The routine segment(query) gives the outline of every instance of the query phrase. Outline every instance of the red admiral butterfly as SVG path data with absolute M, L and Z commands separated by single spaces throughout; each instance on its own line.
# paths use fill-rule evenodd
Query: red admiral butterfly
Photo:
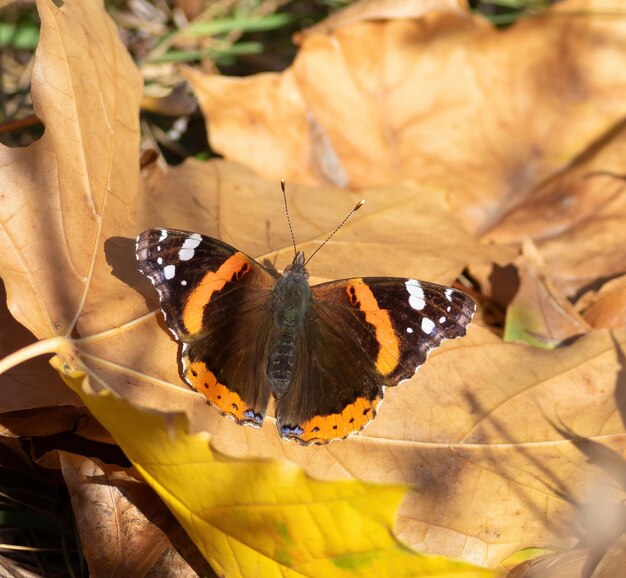
M 183 379 L 221 413 L 242 424 L 261 427 L 270 397 L 275 398 L 275 411 L 280 435 L 304 445 L 326 443 L 360 431 L 374 418 L 385 389 L 410 378 L 442 340 L 463 336 L 476 308 L 472 299 L 456 289 L 413 279 L 366 277 L 333 281 L 310 287 L 304 254 L 298 250 L 291 264 L 279 275 L 223 241 L 184 231 L 172 229 L 151 229 L 140 234 L 135 245 L 139 271 L 148 277 L 158 291 L 166 323 L 176 339 L 182 343 L 181 356 Z

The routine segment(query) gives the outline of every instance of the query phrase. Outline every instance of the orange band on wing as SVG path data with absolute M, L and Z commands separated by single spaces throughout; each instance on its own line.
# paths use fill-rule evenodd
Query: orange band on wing
M 367 322 L 374 326 L 376 333 L 376 339 L 380 346 L 376 362 L 376 367 L 381 374 L 388 375 L 397 367 L 400 355 L 399 344 L 388 311 L 380 308 L 370 288 L 364 282 L 356 282 L 347 286 L 347 291 L 352 305 L 363 312 Z
M 204 396 L 210 404 L 223 414 L 234 418 L 237 422 L 261 426 L 262 418 L 261 414 L 255 414 L 252 407 L 243 401 L 238 394 L 230 390 L 224 385 L 219 383 L 216 377 L 206 366 L 203 362 L 189 362 L 188 358 L 185 358 L 185 379 L 193 388 Z
M 292 438 L 305 445 L 312 443 L 326 443 L 335 439 L 342 439 L 364 428 L 376 416 L 376 409 L 383 397 L 378 397 L 371 401 L 362 397 L 357 399 L 354 403 L 350 404 L 340 413 L 314 417 L 300 425 L 301 431 L 280 431 L 284 437 Z
M 214 293 L 223 289 L 226 284 L 231 281 L 240 279 L 248 273 L 251 269 L 248 257 L 239 252 L 229 257 L 217 270 L 208 272 L 189 296 L 184 308 L 182 319 L 185 327 L 189 335 L 195 335 L 201 331 L 203 320 L 204 308 L 211 299 Z

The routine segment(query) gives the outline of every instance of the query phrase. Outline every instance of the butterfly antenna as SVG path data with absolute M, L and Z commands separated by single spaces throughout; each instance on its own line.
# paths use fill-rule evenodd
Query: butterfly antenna
M 357 204 L 347 215 L 339 225 L 335 229 L 326 239 L 310 256 L 305 262 L 305 266 L 322 247 L 331 239 L 348 220 L 352 215 L 364 205 L 365 200 L 360 200 Z
M 297 254 L 297 250 L 295 240 L 295 238 L 289 213 L 288 208 L 286 194 L 286 186 L 285 181 L 282 177 L 280 183 L 284 201 L 284 205 L 286 216 L 288 223 L 290 231 L 293 246 L 294 250 L 294 255 Z

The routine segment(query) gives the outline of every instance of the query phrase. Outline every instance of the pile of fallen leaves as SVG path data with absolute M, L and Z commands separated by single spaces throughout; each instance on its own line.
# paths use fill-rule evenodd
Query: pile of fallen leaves
M 225 160 L 189 161 L 173 168 L 140 153 L 138 109 L 142 91 L 139 73 L 119 40 L 117 31 L 98 0 L 37 1 L 42 24 L 32 79 L 33 108 L 45 127 L 44 137 L 25 148 L 0 147 L 0 273 L 6 289 L 1 338 L 0 443 L 23 464 L 59 471 L 67 485 L 90 574 L 205 576 L 208 562 L 219 576 L 497 576 L 571 576 L 616 577 L 626 561 L 625 463 L 626 345 L 626 16 L 607 0 L 572 0 L 500 32 L 457 2 L 365 2 L 366 10 L 349 9 L 300 35 L 298 57 L 287 71 L 239 79 L 184 70 L 207 120 L 211 145 Z M 480 303 L 466 338 L 445 343 L 412 379 L 387 392 L 377 418 L 359 435 L 326 446 L 304 447 L 281 440 L 271 417 L 260 430 L 241 427 L 220 415 L 181 383 L 175 343 L 165 328 L 153 288 L 136 270 L 133 239 L 144 229 L 157 226 L 181 228 L 220 238 L 260 260 L 269 258 L 281 268 L 291 261 L 292 250 L 277 181 L 287 179 L 290 211 L 300 249 L 309 255 L 360 197 L 368 203 L 316 257 L 311 269 L 314 281 L 355 276 L 404 276 L 460 286 Z

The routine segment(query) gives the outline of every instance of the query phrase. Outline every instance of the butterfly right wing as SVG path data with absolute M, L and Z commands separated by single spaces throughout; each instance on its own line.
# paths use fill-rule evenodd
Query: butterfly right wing
M 239 423 L 260 427 L 271 394 L 264 377 L 264 370 L 272 319 L 269 313 L 269 302 L 275 281 L 271 273 L 251 258 L 225 243 L 196 233 L 172 229 L 151 229 L 140 234 L 137 239 L 136 252 L 139 271 L 147 276 L 158 291 L 161 307 L 168 327 L 178 341 L 182 343 L 181 360 L 183 377 L 190 386 L 201 393 L 219 412 L 232 418 Z
M 384 388 L 394 386 L 413 376 L 417 368 L 424 364 L 430 352 L 440 346 L 444 340 L 464 336 L 475 310 L 475 303 L 468 295 L 453 288 L 413 279 L 371 278 L 338 280 L 311 287 L 312 299 L 303 340 L 299 342 L 297 353 L 301 369 L 296 375 L 288 391 L 276 401 L 276 410 L 280 435 L 304 445 L 325 443 L 343 438 L 364 428 L 374 417 L 384 394 Z

